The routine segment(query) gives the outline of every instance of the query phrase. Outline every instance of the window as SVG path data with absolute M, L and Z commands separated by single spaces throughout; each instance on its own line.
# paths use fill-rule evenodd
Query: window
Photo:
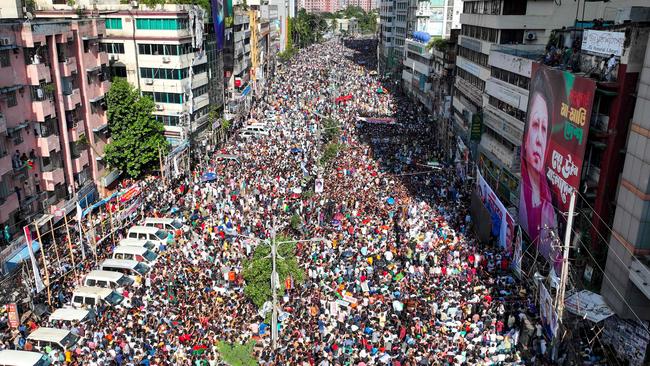
M 200 74 L 208 71 L 208 63 L 204 63 L 204 64 L 197 65 L 193 67 L 193 72 L 196 76 L 196 74 Z
M 0 67 L 7 67 L 11 66 L 9 51 L 0 51 Z
M 188 77 L 189 68 L 177 69 L 151 68 L 140 68 L 140 75 L 144 78 L 159 79 L 176 80 L 180 80 L 184 79 Z
M 107 18 L 105 19 L 106 29 L 122 29 L 122 19 L 120 18 Z
M 178 116 L 157 115 L 154 115 L 155 119 L 160 122 L 164 124 L 162 125 L 169 126 L 178 126 L 180 120 Z
M 109 53 L 119 54 L 123 54 L 125 53 L 124 48 L 124 44 L 122 43 L 102 43 L 101 46 L 103 51 Z
M 6 93 L 7 106 L 9 107 L 13 107 L 17 105 L 16 91 L 12 91 Z
M 521 88 L 528 90 L 529 88 L 530 78 L 496 67 L 491 67 L 491 75 L 496 78 L 503 81 Z
M 187 29 L 190 21 L 186 18 L 170 19 L 142 18 L 141 18 L 136 20 L 136 28 L 143 30 L 178 30 Z
M 458 45 L 458 55 L 485 67 L 489 67 L 488 64 L 488 60 L 489 56 L 484 54 Z
M 185 43 L 181 44 L 138 44 L 138 53 L 146 55 L 160 55 L 173 56 L 187 54 L 192 53 L 193 49 L 190 43 Z
M 485 81 L 474 75 L 459 67 L 458 69 L 457 67 L 457 75 L 481 91 L 485 91 Z
M 522 29 L 519 30 L 515 29 L 505 29 L 501 31 L 501 35 L 500 44 L 519 44 L 523 43 L 524 35 L 524 30 Z
M 495 107 L 513 117 L 525 123 L 526 116 L 526 112 L 520 110 L 492 96 L 489 96 L 489 104 Z
M 496 29 L 489 28 L 463 24 L 461 27 L 461 35 L 473 38 L 475 38 L 494 43 L 496 43 L 498 36 L 498 30 Z
M 209 85 L 207 84 L 196 88 L 192 90 L 192 94 L 194 98 L 205 94 L 208 93 L 209 89 Z
M 169 103 L 182 104 L 184 101 L 184 97 L 182 93 L 176 93 L 154 92 L 143 92 L 143 96 L 151 97 L 156 103 Z

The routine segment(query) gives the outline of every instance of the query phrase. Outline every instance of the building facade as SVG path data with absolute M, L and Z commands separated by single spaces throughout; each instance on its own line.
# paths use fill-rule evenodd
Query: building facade
M 30 21 L 1 19 L 0 36 L 3 45 L 0 50 L 0 145 L 0 223 L 14 233 L 44 213 L 60 216 L 73 210 L 80 199 L 83 205 L 94 200 L 96 187 L 104 188 L 113 183 L 112 175 L 103 162 L 103 149 L 108 140 L 107 131 L 106 105 L 103 98 L 109 88 L 108 73 L 108 57 L 99 44 L 105 33 L 103 21 L 95 19 L 65 20 L 38 19 Z

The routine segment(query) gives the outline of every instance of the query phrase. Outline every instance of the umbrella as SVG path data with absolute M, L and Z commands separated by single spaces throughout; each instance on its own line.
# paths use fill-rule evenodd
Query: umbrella
M 216 180 L 217 176 L 215 172 L 207 172 L 203 174 L 201 178 L 204 182 L 212 181 Z
M 290 150 L 293 153 L 300 153 L 304 151 L 300 148 L 295 148 L 295 147 Z
M 395 199 L 392 197 L 390 197 L 386 200 L 387 204 L 392 205 L 396 204 L 395 203 Z
M 343 218 L 344 217 L 342 213 L 338 213 L 334 215 L 334 220 L 341 221 Z

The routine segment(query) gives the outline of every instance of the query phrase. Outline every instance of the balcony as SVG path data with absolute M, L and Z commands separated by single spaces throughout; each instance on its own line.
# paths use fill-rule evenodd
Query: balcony
M 40 85 L 40 81 L 43 80 L 47 83 L 51 82 L 51 78 L 49 66 L 41 62 L 42 63 L 27 65 L 27 80 L 30 85 Z
M 34 114 L 34 119 L 41 122 L 44 121 L 46 116 L 55 116 L 55 107 L 53 101 L 48 99 L 40 101 L 32 101 L 32 110 Z
M 68 57 L 67 59 L 59 63 L 60 67 L 61 76 L 65 77 L 70 76 L 74 73 L 77 73 L 77 69 L 76 58 L 74 57 Z
M 484 123 L 497 132 L 498 132 L 505 138 L 515 145 L 520 145 L 523 137 L 523 130 L 524 126 L 522 122 L 514 118 L 499 110 L 491 105 L 489 104 L 484 107 Z M 505 118 L 506 115 L 509 118 Z
M 72 163 L 73 173 L 77 173 L 81 172 L 84 168 L 84 166 L 88 166 L 89 161 L 88 156 L 87 150 L 84 150 L 80 151 L 78 156 L 72 156 Z
M 58 151 L 61 149 L 58 135 L 54 134 L 44 137 L 40 136 L 36 138 L 37 152 L 40 156 L 49 157 L 51 151 Z
M 77 88 L 72 90 L 73 91 L 69 94 L 64 94 L 63 100 L 64 102 L 64 107 L 66 111 L 68 111 L 75 110 L 77 105 L 81 103 L 80 90 Z
M 52 168 L 52 170 L 42 172 L 42 179 L 45 186 L 45 190 L 49 191 L 53 191 L 56 185 L 64 182 L 64 172 L 63 168 Z M 48 169 L 45 166 L 44 169 Z

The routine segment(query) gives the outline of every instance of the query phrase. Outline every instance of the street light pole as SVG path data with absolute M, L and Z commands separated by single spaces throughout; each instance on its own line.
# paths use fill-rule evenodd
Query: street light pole
M 273 350 L 277 349 L 278 330 L 277 325 L 278 318 L 277 303 L 277 295 L 278 277 L 276 265 L 277 251 L 277 244 L 275 238 L 275 230 L 272 231 L 271 246 L 272 268 L 271 280 L 272 290 L 272 346 Z

